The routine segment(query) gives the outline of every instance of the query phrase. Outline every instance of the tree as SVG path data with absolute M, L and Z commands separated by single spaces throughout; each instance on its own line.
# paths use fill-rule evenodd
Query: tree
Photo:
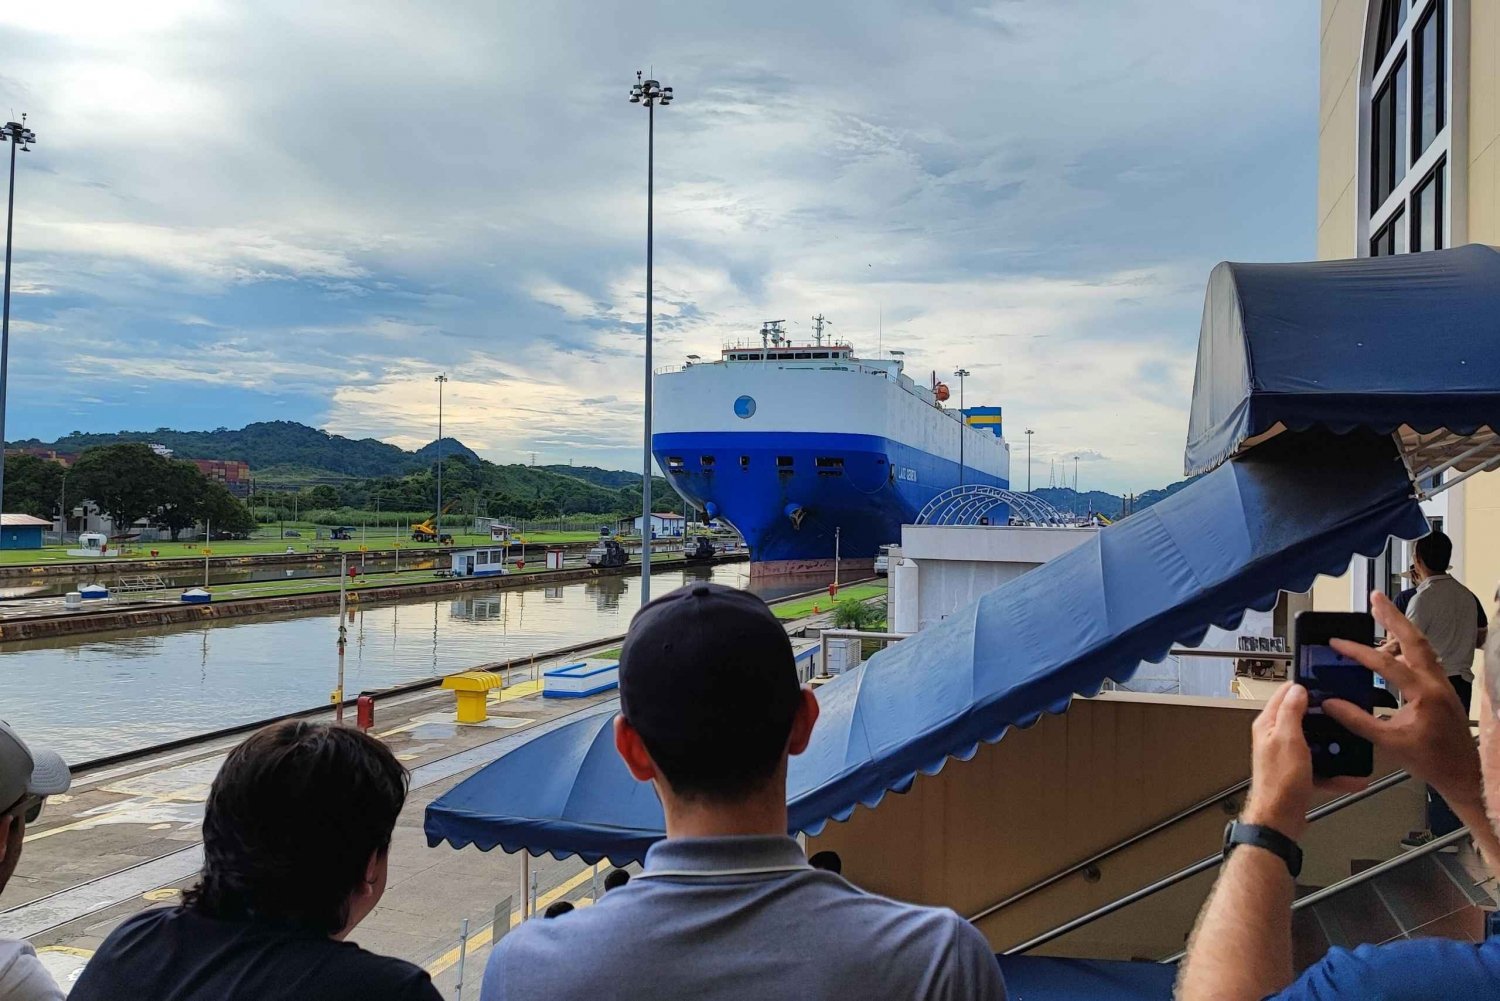
M 319 485 L 313 487 L 307 494 L 307 507 L 311 509 L 325 509 L 329 510 L 337 508 L 340 502 L 338 493 L 333 487 L 326 485 Z
M 255 529 L 256 524 L 247 506 L 232 495 L 222 484 L 204 478 L 201 499 L 201 514 L 211 525 L 214 532 L 223 531 L 238 535 L 247 534 Z
M 161 483 L 157 514 L 161 523 L 170 530 L 172 540 L 177 541 L 180 532 L 197 524 L 202 517 L 204 497 L 209 481 L 192 462 L 169 461 Z
M 69 492 L 90 500 L 112 519 L 115 533 L 124 534 L 139 519 L 156 513 L 161 498 L 161 485 L 167 474 L 168 461 L 155 453 L 145 443 L 126 443 L 95 448 L 84 451 L 70 472 Z
M 24 513 L 37 517 L 51 519 L 58 509 L 62 490 L 62 480 L 65 470 L 59 463 L 27 454 L 5 455 L 5 490 L 3 501 L 5 510 L 12 513 Z

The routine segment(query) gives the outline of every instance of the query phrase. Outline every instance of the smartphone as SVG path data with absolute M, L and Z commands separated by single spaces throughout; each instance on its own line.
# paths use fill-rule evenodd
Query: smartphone
M 1373 773 L 1373 748 L 1369 741 L 1356 736 L 1323 712 L 1322 703 L 1325 698 L 1339 698 L 1354 704 L 1366 712 L 1372 712 L 1374 701 L 1374 674 L 1365 666 L 1333 649 L 1329 640 L 1340 638 L 1366 645 L 1374 644 L 1374 621 L 1369 613 L 1335 613 L 1306 611 L 1296 616 L 1295 680 L 1309 692 L 1309 707 L 1303 722 L 1304 733 L 1312 753 L 1313 769 L 1315 777 L 1351 776 L 1366 777 Z

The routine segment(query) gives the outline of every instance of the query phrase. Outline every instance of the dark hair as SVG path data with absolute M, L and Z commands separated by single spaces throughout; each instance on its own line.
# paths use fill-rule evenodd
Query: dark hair
M 841 858 L 837 852 L 830 850 L 824 850 L 816 853 L 808 859 L 809 863 L 813 868 L 830 872 L 841 875 L 842 867 Z
M 558 900 L 549 905 L 544 912 L 543 917 L 549 919 L 555 918 L 568 913 L 574 910 L 575 906 L 572 902 L 565 900 Z
M 614 868 L 606 876 L 603 882 L 604 888 L 606 892 L 626 885 L 630 880 L 630 872 L 620 868 Z
M 199 882 L 184 895 L 186 905 L 207 916 L 229 919 L 260 917 L 292 922 L 329 935 L 347 925 L 349 896 L 363 881 L 371 854 L 386 852 L 408 789 L 408 772 L 381 742 L 353 728 L 289 720 L 258 731 L 231 751 L 212 784 L 203 821 L 204 868 Z
M 1445 573 L 1451 564 L 1453 545 L 1448 536 L 1440 530 L 1435 529 L 1415 543 L 1415 555 L 1430 572 L 1437 573 Z

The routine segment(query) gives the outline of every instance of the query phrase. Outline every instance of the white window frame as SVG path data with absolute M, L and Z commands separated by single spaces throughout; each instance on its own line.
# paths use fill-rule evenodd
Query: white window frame
M 1403 212 L 1403 225 L 1410 227 L 1413 218 L 1412 195 L 1439 161 L 1446 158 L 1443 216 L 1443 247 L 1453 247 L 1467 242 L 1469 40 L 1470 0 L 1414 0 L 1390 50 L 1376 54 L 1382 0 L 1367 0 L 1361 60 L 1358 66 L 1356 252 L 1357 257 L 1369 257 L 1371 240 L 1398 210 Z M 1421 156 L 1410 165 L 1383 204 L 1370 211 L 1373 97 L 1404 53 L 1407 70 L 1407 148 L 1415 107 L 1412 99 L 1416 92 L 1415 60 L 1410 43 L 1416 26 L 1436 4 L 1447 4 L 1444 22 L 1446 46 L 1444 126 Z M 1406 243 L 1409 253 L 1416 244 L 1408 228 Z

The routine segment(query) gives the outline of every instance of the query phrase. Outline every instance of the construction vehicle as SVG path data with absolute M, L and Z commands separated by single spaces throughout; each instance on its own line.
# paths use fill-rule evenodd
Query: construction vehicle
M 438 526 L 438 520 L 452 508 L 455 502 L 450 501 L 437 516 L 428 518 L 422 522 L 411 524 L 411 539 L 415 542 L 437 542 L 441 544 L 452 544 L 453 538 L 451 534 L 441 532 Z
M 601 538 L 597 544 L 589 550 L 586 556 L 586 562 L 588 566 L 598 569 L 624 567 L 628 561 L 626 551 L 618 540 L 611 538 Z

